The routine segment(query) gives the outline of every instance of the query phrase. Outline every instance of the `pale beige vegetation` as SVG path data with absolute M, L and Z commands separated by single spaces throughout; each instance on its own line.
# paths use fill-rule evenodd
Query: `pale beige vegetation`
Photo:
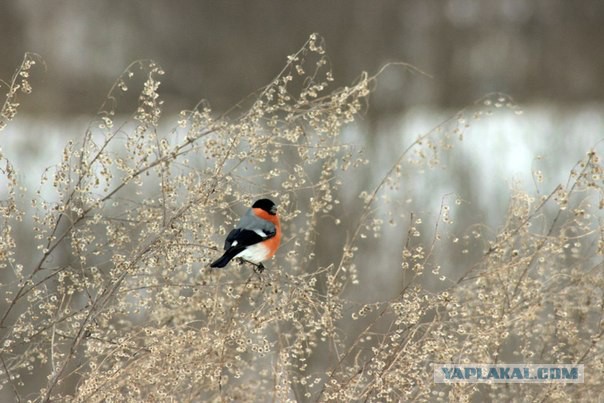
M 271 83 L 224 115 L 217 115 L 204 101 L 182 114 L 171 132 L 160 129 L 162 103 L 158 90 L 163 70 L 150 60 L 133 63 L 119 78 L 81 140 L 68 143 L 62 156 L 43 175 L 36 198 L 28 201 L 7 156 L 1 156 L 0 255 L 0 387 L 20 401 L 368 401 L 506 399 L 545 401 L 595 400 L 603 388 L 604 358 L 604 297 L 602 208 L 604 197 L 603 169 L 596 151 L 590 151 L 569 173 L 568 182 L 542 195 L 513 191 L 504 223 L 495 230 L 476 225 L 457 234 L 450 228 L 458 205 L 443 200 L 436 224 L 428 228 L 417 214 L 400 215 L 400 172 L 439 166 L 439 157 L 463 138 L 464 127 L 498 107 L 514 107 L 506 96 L 490 96 L 412 142 L 376 187 L 361 190 L 354 212 L 339 209 L 341 190 L 369 167 L 361 151 L 342 142 L 341 130 L 363 112 L 375 78 L 364 74 L 347 87 L 335 89 L 321 39 L 314 34 Z M 280 207 L 285 236 L 281 250 L 262 275 L 235 263 L 222 270 L 208 270 L 208 263 L 218 255 L 222 239 L 246 206 L 261 195 L 273 198 Z M 431 363 L 581 363 L 587 367 L 584 385 L 434 385 Z M 367 238 L 380 237 L 387 224 L 407 234 L 399 250 L 385 249 L 404 279 L 396 296 L 367 303 L 362 297 L 365 279 L 360 250 Z M 11 82 L 1 84 L 7 93 L 2 112 L 3 127 L 15 116 L 18 96 L 31 91 L 27 78 L 35 60 L 28 54 Z M 16 228 L 28 227 L 34 246 L 32 264 L 19 261 Z M 137 109 L 125 118 L 119 102 L 143 76 Z M 318 258 L 316 251 L 336 238 L 342 247 Z

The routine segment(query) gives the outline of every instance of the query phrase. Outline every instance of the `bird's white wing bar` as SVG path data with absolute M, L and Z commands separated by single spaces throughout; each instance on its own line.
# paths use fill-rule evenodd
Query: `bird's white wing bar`
M 269 235 L 262 229 L 254 229 L 253 231 L 257 234 L 263 238 L 265 238 Z

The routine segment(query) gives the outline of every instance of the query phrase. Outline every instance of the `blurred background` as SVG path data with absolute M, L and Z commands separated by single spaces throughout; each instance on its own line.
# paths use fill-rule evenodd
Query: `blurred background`
M 195 104 L 200 98 L 207 98 L 217 111 L 226 108 L 265 84 L 282 68 L 286 56 L 296 51 L 314 31 L 324 36 L 336 80 L 340 83 L 349 82 L 363 71 L 375 72 L 388 61 L 405 61 L 432 75 L 431 79 L 395 72 L 385 76 L 368 113 L 377 115 L 396 114 L 418 104 L 450 109 L 464 106 L 491 91 L 505 91 L 521 103 L 545 103 L 559 105 L 574 105 L 600 101 L 604 84 L 604 3 L 596 0 L 573 2 L 558 0 L 527 1 L 519 0 L 473 0 L 381 1 L 377 4 L 360 0 L 287 2 L 277 0 L 241 1 L 208 1 L 182 0 L 177 3 L 159 0 L 118 2 L 103 0 L 91 2 L 18 0 L 0 3 L 0 77 L 8 79 L 26 51 L 37 52 L 46 62 L 46 73 L 37 75 L 34 82 L 36 95 L 23 104 L 22 113 L 75 115 L 95 111 L 118 74 L 132 61 L 143 58 L 155 59 L 168 72 L 161 87 L 169 108 L 175 110 Z
M 37 52 L 45 62 L 32 71 L 33 94 L 21 97 L 18 115 L 0 135 L 1 151 L 13 164 L 32 198 L 44 168 L 57 163 L 67 140 L 81 138 L 113 83 L 129 64 L 138 59 L 153 59 L 166 70 L 159 92 L 164 98 L 164 125 L 174 127 L 179 110 L 191 108 L 205 98 L 217 113 L 225 111 L 275 77 L 285 65 L 287 56 L 296 52 L 314 31 L 323 37 L 337 86 L 347 85 L 365 71 L 372 75 L 389 62 L 407 62 L 426 74 L 399 67 L 388 67 L 379 77 L 364 114 L 343 132 L 345 141 L 365 150 L 370 169 L 346 177 L 340 198 L 342 217 L 362 189 L 374 189 L 401 153 L 419 136 L 442 125 L 447 133 L 460 124 L 464 141 L 453 141 L 455 148 L 440 158 L 438 168 L 404 166 L 401 181 L 402 194 L 394 214 L 404 218 L 425 217 L 421 235 L 429 240 L 443 197 L 455 210 L 450 213 L 455 223 L 450 239 L 469 233 L 478 222 L 496 230 L 504 219 L 511 186 L 519 187 L 537 195 L 549 194 L 559 183 L 565 183 L 572 166 L 604 138 L 604 0 L 532 0 L 352 0 L 308 1 L 258 0 L 252 1 L 146 0 L 142 1 L 17 0 L 0 2 L 0 79 L 8 82 L 26 52 Z M 401 282 L 400 253 L 407 229 L 385 227 L 382 239 L 367 239 L 358 264 L 362 291 L 351 299 L 376 301 L 398 294 Z M 474 106 L 476 101 L 493 92 L 508 94 L 519 108 L 499 108 L 477 121 L 469 118 L 475 110 L 484 110 L 484 103 Z M 468 267 L 473 258 L 461 259 L 458 244 L 453 251 L 441 250 L 444 263 L 441 273 L 454 279 Z M 318 262 L 327 265 L 343 242 L 343 238 L 330 240 L 318 253 Z M 20 260 L 28 262 L 27 242 L 32 228 L 26 227 L 17 243 Z M 466 121 L 443 122 L 469 105 Z M 0 182 L 0 199 L 6 197 L 6 183 Z
M 504 214 L 511 186 L 514 182 L 536 193 L 549 193 L 559 183 L 564 182 L 571 167 L 604 137 L 603 103 L 604 77 L 604 2 L 597 0 L 574 2 L 559 0 L 440 0 L 367 2 L 363 0 L 285 2 L 280 0 L 235 1 L 89 1 L 67 0 L 48 2 L 23 0 L 0 3 L 0 78 L 8 81 L 26 52 L 36 52 L 46 63 L 32 74 L 33 95 L 22 97 L 18 116 L 0 136 L 0 148 L 14 162 L 23 181 L 34 188 L 43 169 L 55 163 L 67 139 L 80 137 L 118 75 L 135 59 L 154 59 L 166 70 L 160 89 L 168 116 L 193 105 L 206 98 L 218 114 L 267 83 L 283 68 L 287 56 L 297 51 L 313 31 L 323 36 L 337 86 L 349 84 L 365 70 L 373 74 L 388 62 L 405 62 L 415 66 L 430 77 L 397 66 L 386 69 L 379 77 L 367 108 L 356 124 L 347 129 L 346 140 L 366 149 L 371 175 L 356 177 L 358 190 L 374 187 L 405 147 L 461 109 L 494 91 L 509 94 L 524 112 L 520 114 L 505 108 L 464 128 L 463 142 L 441 160 L 441 168 L 418 177 L 416 170 L 405 174 L 403 188 L 414 201 L 407 209 L 423 209 L 435 215 L 444 195 L 453 193 L 465 202 L 466 214 L 459 219 L 462 230 L 479 221 L 497 228 Z M 545 180 L 537 185 L 533 175 L 542 170 Z M 385 275 L 383 284 L 374 281 L 376 289 L 389 282 Z

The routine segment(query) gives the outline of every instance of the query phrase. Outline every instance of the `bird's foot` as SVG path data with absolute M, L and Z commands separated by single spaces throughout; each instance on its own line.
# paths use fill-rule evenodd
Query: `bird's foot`
M 265 268 L 263 264 L 262 263 L 256 264 L 251 263 L 254 265 L 254 270 L 257 274 L 261 274 L 263 272 Z
M 265 270 L 265 266 L 261 263 L 256 263 L 246 260 L 242 258 L 237 258 L 238 263 L 242 265 L 243 264 L 248 263 L 252 265 L 253 267 L 253 269 L 256 274 L 260 274 Z

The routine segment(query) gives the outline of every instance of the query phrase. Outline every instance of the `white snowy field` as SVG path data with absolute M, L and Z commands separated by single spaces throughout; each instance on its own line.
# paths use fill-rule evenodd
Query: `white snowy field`
M 513 181 L 524 187 L 536 187 L 532 177 L 534 172 L 540 171 L 544 174 L 543 191 L 551 186 L 565 181 L 569 171 L 591 148 L 603 149 L 601 142 L 604 138 L 604 105 L 587 105 L 582 107 L 565 108 L 561 107 L 534 106 L 524 107 L 521 115 L 503 109 L 475 121 L 468 119 L 469 126 L 464 131 L 462 140 L 450 139 L 454 147 L 450 152 L 442 154 L 441 164 L 436 169 L 438 180 L 432 179 L 417 190 L 437 195 L 461 191 L 455 186 L 468 181 L 480 185 L 481 196 L 487 204 L 497 200 Z M 39 179 L 44 170 L 60 161 L 63 148 L 68 140 L 79 141 L 89 123 L 88 117 L 58 120 L 19 115 L 0 135 L 0 146 L 2 153 L 15 167 L 21 181 L 29 190 L 38 188 Z M 415 108 L 398 117 L 378 122 L 371 137 L 367 138 L 363 117 L 358 124 L 345 129 L 344 142 L 351 143 L 357 148 L 364 148 L 375 180 L 379 179 L 396 160 L 402 151 L 419 136 L 431 130 L 453 115 L 456 111 L 440 111 L 427 108 Z M 164 118 L 166 132 L 176 124 L 176 118 Z M 5 196 L 6 183 L 0 182 L 0 195 Z M 460 177 L 460 170 L 465 171 L 465 175 Z
M 497 109 L 489 116 L 482 116 L 479 120 L 467 119 L 468 127 L 463 128 L 463 140 L 455 134 L 447 141 L 454 146 L 448 151 L 439 153 L 439 162 L 434 168 L 403 163 L 399 186 L 390 196 L 401 199 L 389 204 L 379 200 L 381 210 L 400 209 L 392 214 L 404 220 L 412 214 L 424 217 L 424 227 L 433 227 L 428 223 L 438 220 L 439 209 L 444 197 L 452 207 L 451 216 L 457 221 L 455 230 L 463 231 L 478 222 L 494 230 L 500 226 L 505 215 L 512 187 L 519 188 L 537 196 L 550 194 L 558 184 L 565 184 L 573 167 L 591 148 L 601 152 L 604 135 L 604 116 L 601 104 L 569 108 L 541 106 L 525 106 L 520 113 L 505 109 Z M 443 133 L 450 132 L 456 123 L 441 124 L 457 112 L 415 108 L 402 115 L 372 125 L 372 134 L 367 134 L 368 121 L 361 116 L 358 124 L 346 127 L 341 140 L 357 149 L 364 149 L 369 165 L 361 176 L 354 173 L 344 175 L 340 195 L 335 195 L 342 200 L 344 213 L 362 189 L 371 190 L 376 186 L 405 149 L 418 137 L 437 127 L 443 127 Z M 0 146 L 5 157 L 13 163 L 22 186 L 26 188 L 24 202 L 33 197 L 45 169 L 59 162 L 62 156 L 62 150 L 68 140 L 79 141 L 89 123 L 88 117 L 60 121 L 33 117 L 20 114 L 0 135 Z M 360 265 L 374 265 L 380 268 L 369 273 L 376 291 L 391 284 L 393 272 L 400 274 L 400 244 L 406 233 L 406 228 L 384 226 L 381 240 L 368 239 L 367 247 L 362 254 Z M 177 118 L 165 117 L 160 131 L 167 135 L 176 124 Z M 6 182 L 3 177 L 0 181 L 0 200 L 6 197 Z M 459 272 L 459 267 L 444 268 L 449 274 Z M 389 250 L 399 250 L 394 256 L 383 252 Z M 48 198 L 52 195 L 43 191 L 41 196 Z M 434 138 L 438 140 L 442 133 L 435 133 Z M 460 206 L 455 206 L 455 200 L 462 201 Z M 413 149 L 409 156 L 414 157 Z

